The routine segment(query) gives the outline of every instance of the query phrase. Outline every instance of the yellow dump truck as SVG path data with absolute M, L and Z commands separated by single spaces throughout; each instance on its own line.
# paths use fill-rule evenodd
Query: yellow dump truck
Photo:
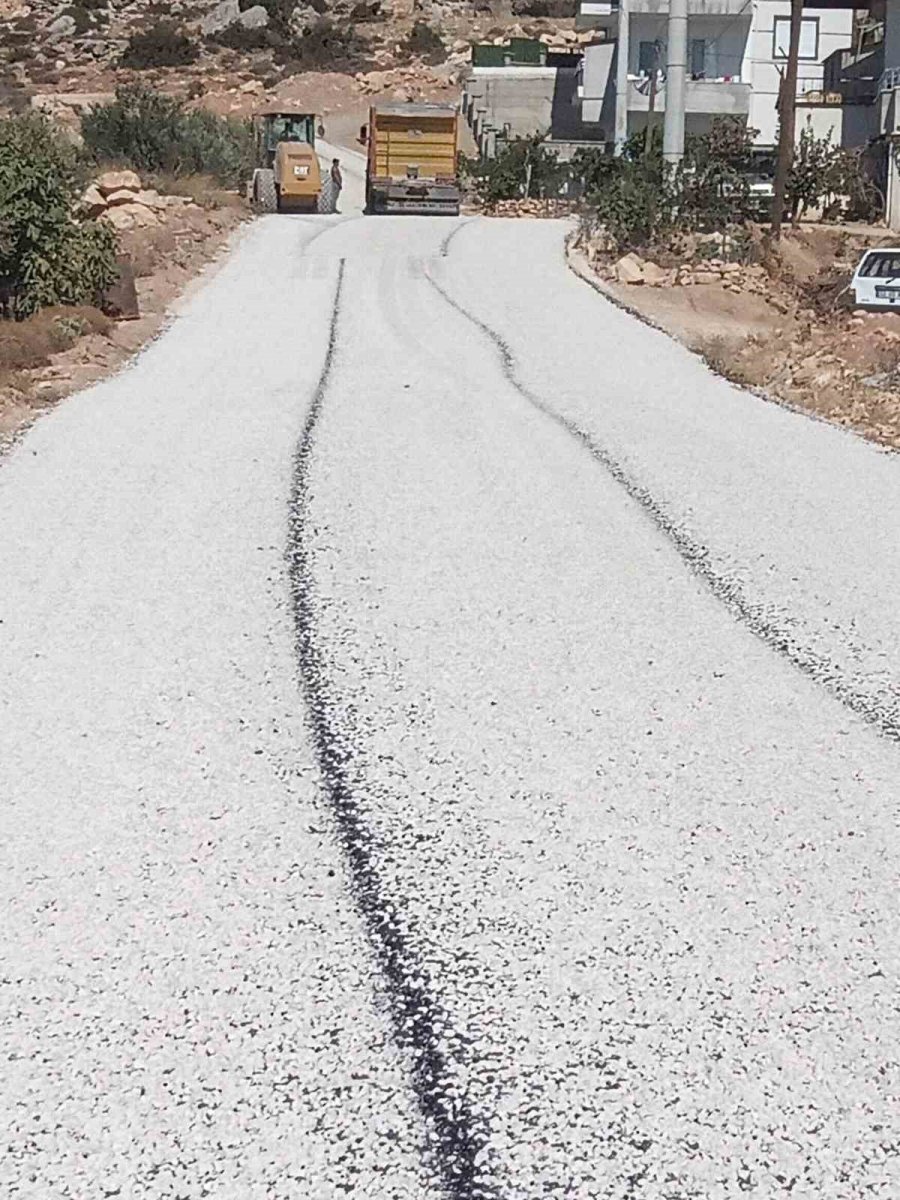
M 457 171 L 458 115 L 455 106 L 434 104 L 398 103 L 371 106 L 368 125 L 361 130 L 361 139 L 367 146 L 366 202 L 369 213 L 409 213 L 429 215 L 459 215 L 460 191 Z

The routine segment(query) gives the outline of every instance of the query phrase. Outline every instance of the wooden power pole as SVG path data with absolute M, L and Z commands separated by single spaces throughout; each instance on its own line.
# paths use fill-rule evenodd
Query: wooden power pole
M 791 19 L 788 55 L 785 73 L 782 79 L 779 107 L 779 139 L 771 219 L 771 237 L 773 241 L 780 238 L 786 199 L 787 181 L 793 162 L 795 138 L 796 101 L 799 53 L 802 22 L 803 0 L 791 0 Z

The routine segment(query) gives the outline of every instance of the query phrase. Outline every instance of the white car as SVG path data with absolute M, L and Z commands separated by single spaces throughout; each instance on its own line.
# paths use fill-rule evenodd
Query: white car
M 866 251 L 859 262 L 850 285 L 855 294 L 856 305 L 860 307 L 879 309 L 900 308 L 900 248 L 878 248 Z

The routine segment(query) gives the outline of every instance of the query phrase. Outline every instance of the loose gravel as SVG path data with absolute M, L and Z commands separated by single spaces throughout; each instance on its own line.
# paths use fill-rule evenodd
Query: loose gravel
M 39 423 L 0 471 L 0 819 L 4 848 L 0 1049 L 4 1062 L 0 1190 L 14 1196 L 456 1197 L 460 1200 L 532 1200 L 550 1195 L 609 1200 L 892 1199 L 899 1193 L 896 802 L 900 747 L 839 689 L 889 704 L 896 678 L 895 545 L 857 535 L 887 533 L 900 478 L 896 462 L 851 439 L 736 392 L 675 345 L 613 309 L 565 271 L 556 224 L 356 217 L 349 201 L 341 219 L 259 221 L 230 262 L 130 372 L 73 400 Z M 765 636 L 711 581 L 723 580 L 795 638 L 788 648 Z M 832 665 L 833 679 L 798 669 L 795 645 Z M 702 546 L 705 575 L 684 547 Z

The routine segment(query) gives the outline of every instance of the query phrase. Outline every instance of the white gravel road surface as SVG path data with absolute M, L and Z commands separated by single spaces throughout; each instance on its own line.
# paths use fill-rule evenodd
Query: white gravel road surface
M 346 183 L 340 218 L 265 217 L 132 368 L 47 415 L 0 466 L 0 1195 L 35 1200 L 159 1197 L 676 1200 L 851 1200 L 900 1196 L 897 799 L 900 774 L 900 462 L 857 440 L 730 388 L 674 343 L 613 308 L 565 269 L 559 223 L 361 217 L 358 162 L 341 153 Z

